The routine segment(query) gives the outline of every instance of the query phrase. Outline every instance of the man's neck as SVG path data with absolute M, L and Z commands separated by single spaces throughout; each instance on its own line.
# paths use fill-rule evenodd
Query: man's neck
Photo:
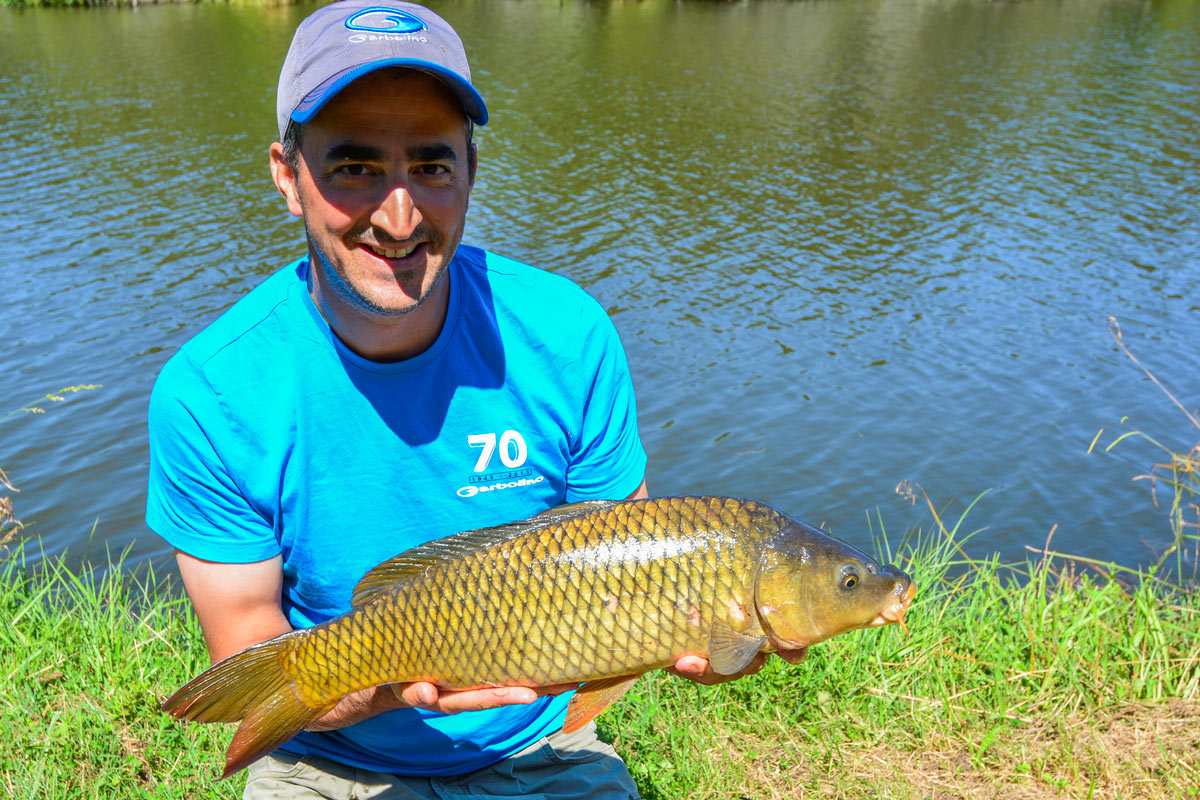
M 364 309 L 352 308 L 343 303 L 331 303 L 324 295 L 330 290 L 315 279 L 311 259 L 307 285 L 314 304 L 334 333 L 349 350 L 368 360 L 384 363 L 398 362 L 415 357 L 432 346 L 440 334 L 447 316 L 451 277 L 449 268 L 440 278 L 423 302 L 407 313 L 394 316 L 372 313 Z

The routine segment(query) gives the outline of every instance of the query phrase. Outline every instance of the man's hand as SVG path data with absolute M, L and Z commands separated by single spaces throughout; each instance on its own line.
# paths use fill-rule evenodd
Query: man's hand
M 516 704 L 529 704 L 541 696 L 556 695 L 578 688 L 577 683 L 535 687 L 493 687 L 481 689 L 458 691 L 440 690 L 432 684 L 423 681 L 406 684 L 395 684 L 380 688 L 390 689 L 400 701 L 400 707 L 417 707 L 452 714 Z
M 442 690 L 427 681 L 403 684 L 392 684 L 359 691 L 346 696 L 330 712 L 309 726 L 310 731 L 330 730 L 351 725 L 386 711 L 402 708 L 422 708 L 450 714 L 501 707 L 507 705 L 529 704 L 541 696 L 558 694 L 578 688 L 578 683 L 539 687 L 496 687 L 459 691 Z M 704 685 L 716 685 L 756 673 L 765 665 L 767 653 L 759 653 L 742 672 L 731 675 L 723 675 L 713 672 L 709 661 L 703 657 L 686 655 L 679 658 L 674 667 L 666 668 L 669 672 Z M 790 663 L 798 663 L 807 655 L 807 648 L 791 651 L 781 651 L 777 654 Z
M 309 726 L 308 730 L 319 731 L 336 729 L 357 723 L 383 712 L 403 708 L 420 708 L 451 714 L 518 704 L 529 704 L 541 696 L 559 694 L 577 688 L 578 684 L 566 684 L 533 688 L 525 687 L 497 687 L 459 691 L 440 690 L 434 685 L 425 681 L 403 684 L 392 684 L 354 692 L 341 699 L 332 710 Z
M 674 667 L 666 668 L 668 672 L 704 685 L 716 685 L 757 673 L 766 664 L 767 653 L 758 653 L 750 663 L 740 672 L 729 675 L 718 674 L 711 669 L 710 661 L 702 657 L 686 655 L 679 658 Z M 779 656 L 789 663 L 799 663 L 807 656 L 807 647 L 797 650 L 777 652 Z

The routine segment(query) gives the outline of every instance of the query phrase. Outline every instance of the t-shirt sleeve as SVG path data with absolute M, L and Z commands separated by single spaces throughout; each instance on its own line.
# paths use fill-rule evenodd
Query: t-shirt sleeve
M 270 522 L 253 506 L 235 477 L 239 468 L 236 437 L 213 389 L 186 353 L 179 353 L 167 363 L 154 385 L 148 412 L 150 456 L 146 520 L 149 527 L 177 549 L 204 560 L 228 563 L 248 563 L 272 558 L 280 553 L 280 545 Z
M 582 423 L 573 444 L 566 485 L 566 502 L 573 502 L 590 499 L 624 499 L 636 490 L 645 476 L 647 458 L 639 437 L 635 397 L 627 360 L 618 335 L 611 321 L 599 304 L 589 298 L 583 310 L 585 321 L 580 349 L 583 358 L 580 378 L 584 392 Z

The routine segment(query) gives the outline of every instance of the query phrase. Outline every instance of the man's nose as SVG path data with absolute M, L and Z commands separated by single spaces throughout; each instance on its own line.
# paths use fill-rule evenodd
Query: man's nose
M 373 212 L 370 220 L 373 225 L 397 241 L 402 241 L 410 237 L 421 221 L 421 215 L 408 188 L 403 183 L 396 183 L 392 187 Z

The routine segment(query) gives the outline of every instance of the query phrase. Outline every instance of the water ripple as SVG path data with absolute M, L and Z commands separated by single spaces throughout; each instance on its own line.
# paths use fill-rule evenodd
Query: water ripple
M 1095 553 L 1100 529 L 1105 559 L 1145 560 L 1143 537 L 1121 538 L 1123 530 L 1163 530 L 1129 482 L 1129 465 L 1082 455 L 1095 431 L 1129 414 L 1146 427 L 1177 428 L 1172 412 L 1107 342 L 1102 320 L 1118 314 L 1185 398 L 1200 396 L 1199 297 L 1200 23 L 1176 2 L 934 3 L 675 4 L 441 4 L 462 33 L 494 121 L 479 133 L 481 169 L 467 239 L 570 276 L 590 289 L 610 311 L 630 351 L 655 492 L 717 491 L 761 497 L 855 537 L 864 510 L 879 506 L 909 522 L 918 512 L 887 503 L 898 479 L 917 478 L 937 497 L 964 498 L 995 487 L 1000 519 L 980 544 L 1018 555 L 1057 521 L 1060 547 Z M 50 550 L 81 540 L 98 517 L 97 540 L 152 556 L 165 550 L 142 526 L 145 400 L 158 367 L 187 337 L 301 249 L 302 230 L 283 209 L 266 171 L 278 64 L 302 7 L 267 9 L 186 5 L 72 14 L 34 10 L 0 15 L 0 133 L 13 157 L 0 177 L 0 238 L 9 253 L 0 363 L 11 397 L 22 400 L 82 380 L 106 385 L 60 412 L 7 428 L 2 463 L 21 483 L 22 516 L 36 518 Z

